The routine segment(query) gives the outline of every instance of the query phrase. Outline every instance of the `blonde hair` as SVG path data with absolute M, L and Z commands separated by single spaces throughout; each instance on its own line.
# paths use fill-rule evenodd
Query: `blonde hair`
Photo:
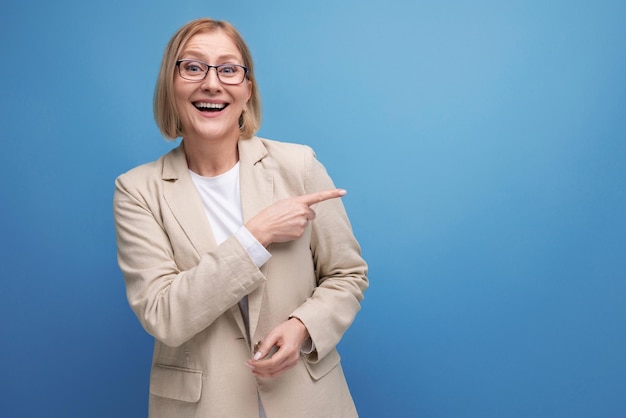
M 241 138 L 251 138 L 258 131 L 261 121 L 261 106 L 260 95 L 254 75 L 254 67 L 251 54 L 243 38 L 234 26 L 228 22 L 215 20 L 207 18 L 202 18 L 190 22 L 180 28 L 170 40 L 165 50 L 155 88 L 153 107 L 155 120 L 162 134 L 168 139 L 173 140 L 182 135 L 180 117 L 177 111 L 173 89 L 173 82 L 175 74 L 176 61 L 180 58 L 183 50 L 190 38 L 201 32 L 212 32 L 221 31 L 232 39 L 241 54 L 244 66 L 248 69 L 246 77 L 250 82 L 251 95 L 246 107 L 247 109 L 240 118 Z

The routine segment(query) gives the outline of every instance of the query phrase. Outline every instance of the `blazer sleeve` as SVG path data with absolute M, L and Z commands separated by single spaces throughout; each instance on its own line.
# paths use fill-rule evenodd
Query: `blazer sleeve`
M 177 261 L 182 255 L 176 254 L 171 242 L 172 236 L 184 236 L 182 230 L 174 230 L 163 221 L 167 207 L 159 198 L 158 186 L 152 185 L 140 176 L 126 174 L 117 178 L 114 196 L 114 216 L 117 238 L 119 264 L 124 276 L 128 301 L 145 330 L 166 345 L 174 347 L 181 345 L 209 326 L 222 314 L 237 303 L 244 295 L 248 294 L 266 279 L 234 236 L 230 238 L 212 251 L 201 254 L 194 253 L 194 248 L 190 243 L 186 249 L 185 259 L 194 261 L 185 263 L 184 269 Z
M 317 216 L 312 222 L 311 247 L 318 285 L 311 296 L 291 314 L 301 320 L 307 328 L 316 349 L 306 357 L 309 362 L 316 363 L 336 347 L 345 332 L 352 323 L 359 310 L 364 293 L 369 284 L 367 277 L 367 264 L 361 256 L 361 249 L 354 235 L 341 199 L 332 199 L 312 206 Z M 308 193 L 336 188 L 333 182 L 322 165 L 315 157 L 311 149 L 306 160 L 306 185 Z

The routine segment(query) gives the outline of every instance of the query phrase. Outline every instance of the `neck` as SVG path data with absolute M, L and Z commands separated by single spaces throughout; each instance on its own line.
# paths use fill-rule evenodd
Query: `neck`
M 189 169 L 197 174 L 207 177 L 213 177 L 224 173 L 231 169 L 239 160 L 238 149 L 238 138 L 218 141 L 205 141 L 184 137 L 183 144 L 185 153 Z

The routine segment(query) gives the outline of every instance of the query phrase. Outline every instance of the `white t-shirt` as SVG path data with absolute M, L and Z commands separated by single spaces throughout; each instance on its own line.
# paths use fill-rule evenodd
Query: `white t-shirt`
M 239 161 L 229 171 L 214 177 L 203 177 L 189 170 L 192 179 L 198 191 L 206 214 L 218 245 L 233 235 L 239 240 L 257 266 L 260 267 L 270 259 L 271 255 L 243 225 L 243 218 L 240 193 L 239 170 Z

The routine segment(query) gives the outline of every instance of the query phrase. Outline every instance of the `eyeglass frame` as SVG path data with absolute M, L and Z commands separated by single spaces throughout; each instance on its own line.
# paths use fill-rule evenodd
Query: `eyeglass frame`
M 211 65 L 205 62 L 199 60 L 193 59 L 184 59 L 176 61 L 176 66 L 178 70 L 180 77 L 187 81 L 196 82 L 204 81 L 208 75 L 211 68 L 215 68 L 217 77 L 220 82 L 224 84 L 231 85 L 238 85 L 244 82 L 247 76 L 248 71 L 248 67 L 238 64 L 227 64 Z M 186 62 L 197 62 L 206 66 L 208 66 L 203 78 L 196 80 L 191 80 L 183 76 L 181 72 L 180 64 Z M 244 73 L 243 77 L 241 81 L 237 83 L 231 83 L 227 81 L 223 81 L 219 73 L 219 67 L 234 66 L 244 69 Z

